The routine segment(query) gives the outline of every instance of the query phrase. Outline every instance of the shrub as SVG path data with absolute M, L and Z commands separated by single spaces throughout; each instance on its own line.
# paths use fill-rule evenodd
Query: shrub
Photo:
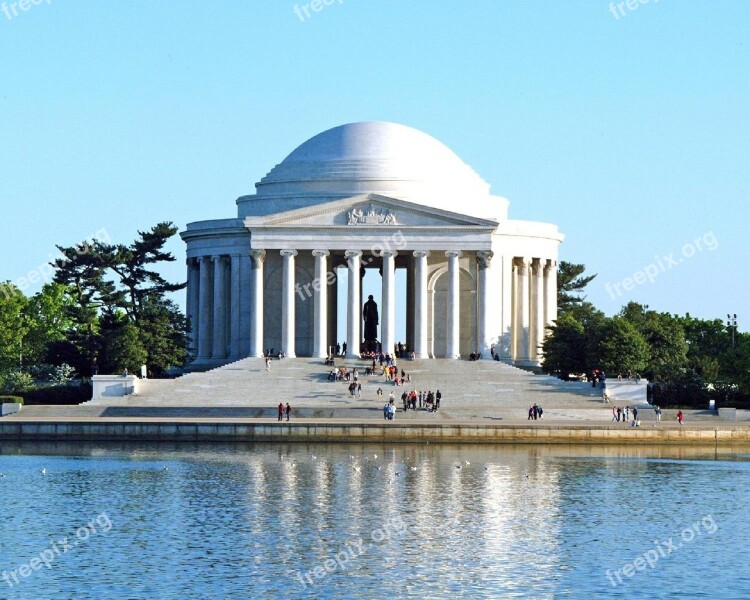
M 29 373 L 18 371 L 10 371 L 0 374 L 0 386 L 4 392 L 18 394 L 33 387 L 34 383 L 33 377 Z
M 55 367 L 49 381 L 58 386 L 64 385 L 71 381 L 75 377 L 76 373 L 75 369 L 67 363 L 63 363 Z
M 0 395 L 0 404 L 7 403 L 11 403 L 24 404 L 24 400 L 22 397 L 16 396 L 6 396 Z
M 22 394 L 26 405 L 74 405 L 91 400 L 92 390 L 90 385 L 83 385 L 79 386 L 58 386 L 40 387 L 25 391 Z

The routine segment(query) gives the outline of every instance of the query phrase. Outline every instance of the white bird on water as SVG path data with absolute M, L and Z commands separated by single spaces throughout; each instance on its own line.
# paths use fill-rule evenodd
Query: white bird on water
M 41 474 L 44 475 L 46 475 L 47 471 L 46 467 L 43 467 L 41 470 Z

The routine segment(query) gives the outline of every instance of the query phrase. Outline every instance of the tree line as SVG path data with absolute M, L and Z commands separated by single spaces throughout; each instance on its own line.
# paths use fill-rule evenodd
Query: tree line
M 163 222 L 142 233 L 130 244 L 110 244 L 91 239 L 69 247 L 57 246 L 61 256 L 52 263 L 54 270 L 53 281 L 44 285 L 38 293 L 28 297 L 10 281 L 0 285 L 0 382 L 7 391 L 41 380 L 65 379 L 75 373 L 86 378 L 98 373 L 139 372 L 141 365 L 146 365 L 150 376 L 163 377 L 171 367 L 182 367 L 188 359 L 187 346 L 188 323 L 183 313 L 167 295 L 185 288 L 186 283 L 171 283 L 158 274 L 158 266 L 176 260 L 164 247 L 168 240 L 178 232 L 172 222 Z
M 725 406 L 738 406 L 750 403 L 750 334 L 734 331 L 721 319 L 707 320 L 650 310 L 648 306 L 631 301 L 624 306 L 616 316 L 608 317 L 586 300 L 583 291 L 597 275 L 584 275 L 585 266 L 562 261 L 558 265 L 558 319 L 551 327 L 543 345 L 543 371 L 566 379 L 600 369 L 609 377 L 639 375 L 650 382 L 649 391 L 653 400 L 663 405 L 705 406 L 710 398 Z

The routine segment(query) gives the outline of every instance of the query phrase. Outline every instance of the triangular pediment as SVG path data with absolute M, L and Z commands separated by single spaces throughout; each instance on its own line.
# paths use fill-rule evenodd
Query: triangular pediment
M 499 224 L 492 220 L 484 219 L 422 205 L 407 201 L 376 194 L 362 194 L 306 207 L 258 217 L 247 217 L 244 222 L 249 229 L 270 227 L 289 228 L 309 228 L 330 227 L 355 228 L 420 227 L 431 228 L 440 227 L 482 229 L 494 230 Z

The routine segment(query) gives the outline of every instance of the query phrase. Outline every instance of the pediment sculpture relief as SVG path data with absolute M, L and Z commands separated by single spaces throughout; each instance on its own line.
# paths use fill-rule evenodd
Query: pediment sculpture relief
M 395 215 L 390 209 L 382 210 L 376 210 L 371 207 L 366 211 L 359 208 L 354 208 L 347 212 L 348 220 L 348 225 L 366 224 L 370 225 L 385 224 L 393 225 L 397 224 Z

